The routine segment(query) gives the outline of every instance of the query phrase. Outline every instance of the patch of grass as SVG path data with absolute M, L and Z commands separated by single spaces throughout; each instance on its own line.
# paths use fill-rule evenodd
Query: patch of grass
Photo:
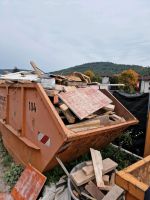
M 6 183 L 10 186 L 10 189 L 15 185 L 23 170 L 23 167 L 20 165 L 18 165 L 14 163 L 12 163 L 10 168 L 4 175 L 4 179 Z
M 111 144 L 109 145 L 101 150 L 100 149 L 102 156 L 103 159 L 107 158 L 111 158 L 113 160 L 118 163 L 118 170 L 120 170 L 136 162 L 138 159 L 133 156 L 121 151 L 120 148 L 117 148 L 113 147 Z M 45 173 L 45 174 L 47 178 L 47 184 L 54 182 L 57 182 L 60 178 L 60 177 L 64 175 L 64 173 L 61 167 L 59 165 L 52 170 Z M 91 156 L 90 153 L 88 153 L 84 155 L 75 160 L 70 162 L 71 163 L 66 163 L 65 165 L 69 172 L 71 171 L 73 167 L 74 167 L 78 164 L 84 161 L 91 160 Z
M 2 161 L 1 162 L 1 163 L 6 170 L 5 174 L 4 172 L 4 177 L 3 177 L 5 182 L 10 186 L 10 189 L 15 185 L 23 170 L 23 167 L 21 165 L 15 164 L 12 158 L 9 154 L 5 148 L 3 144 L 2 138 L 0 136 L 0 157 Z

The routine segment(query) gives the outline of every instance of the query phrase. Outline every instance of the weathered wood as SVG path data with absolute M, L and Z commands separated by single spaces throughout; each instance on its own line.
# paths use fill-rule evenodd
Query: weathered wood
M 96 179 L 96 182 L 98 187 L 103 186 L 104 186 L 104 183 L 102 177 L 102 172 L 103 168 L 102 157 L 100 151 L 95 150 L 91 148 L 90 149 L 91 154 L 94 170 L 95 175 Z
M 109 179 L 109 175 L 103 175 L 103 177 L 102 177 L 105 185 L 109 185 L 109 181 L 110 183 Z
M 86 166 L 82 168 L 83 172 L 87 175 L 93 174 L 94 172 L 94 170 L 93 165 L 91 166 Z
M 99 189 L 105 191 L 110 191 L 111 190 L 113 186 L 107 185 L 103 185 L 105 186 L 100 186 Z
M 78 123 L 70 125 L 67 125 L 67 128 L 72 129 L 83 127 L 97 126 L 100 126 L 100 120 L 98 119 L 93 120 L 95 119 L 91 120 L 87 120 L 83 122 Z
M 79 88 L 73 91 L 69 92 L 62 92 L 58 94 L 60 99 L 68 106 L 77 117 L 81 120 L 103 107 L 108 105 L 108 104 L 112 102 L 108 97 L 98 90 L 88 87 L 84 88 Z
M 62 111 L 69 123 L 75 123 L 76 118 L 75 118 L 69 109 L 65 104 L 60 105 L 59 107 Z
M 81 192 L 81 195 L 91 200 L 96 200 L 96 199 L 83 192 Z
M 86 190 L 90 195 L 98 200 L 102 200 L 104 196 L 104 195 L 97 187 L 91 180 L 85 187 Z
M 87 183 L 88 182 L 94 179 L 95 175 L 94 173 L 87 175 L 84 173 L 82 169 L 80 170 L 79 170 L 71 174 L 72 177 L 77 186 L 80 186 Z
M 79 132 L 86 131 L 97 128 L 101 127 L 103 126 L 90 126 L 86 127 L 80 127 L 71 129 L 71 131 L 75 132 Z
M 111 190 L 107 193 L 103 199 L 104 200 L 116 200 L 123 194 L 124 190 L 118 186 L 116 185 L 114 186 L 113 186 Z
M 115 107 L 115 105 L 110 104 L 106 106 L 102 109 L 105 109 L 107 111 L 114 111 Z
M 77 171 L 72 173 L 71 175 L 73 178 L 76 184 L 76 185 L 80 186 L 94 179 L 95 175 L 94 173 L 94 169 L 92 163 L 92 161 L 87 161 L 86 164 L 87 165 L 86 172 L 90 175 L 86 175 L 84 171 L 81 169 L 80 169 Z M 115 168 L 119 165 L 117 163 L 108 158 L 106 159 L 105 159 L 101 162 L 103 162 L 103 168 L 102 173 L 103 175 L 115 169 L 117 169 Z M 90 173 L 91 171 L 91 175 Z

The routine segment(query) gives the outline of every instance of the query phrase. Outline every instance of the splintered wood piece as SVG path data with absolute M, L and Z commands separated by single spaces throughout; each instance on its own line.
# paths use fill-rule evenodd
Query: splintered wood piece
M 75 123 L 76 118 L 75 120 L 75 118 L 69 109 L 65 104 L 60 105 L 59 107 L 62 111 L 69 123 Z
M 106 106 L 112 102 L 112 100 L 110 99 L 104 94 L 100 91 L 93 88 L 87 87 L 85 88 L 79 88 L 73 91 L 67 92 L 62 92 L 58 94 L 59 98 L 68 106 L 77 117 L 81 120 L 103 107 Z
M 118 186 L 116 185 L 114 186 L 113 186 L 111 190 L 107 193 L 103 199 L 104 200 L 113 200 L 111 199 L 116 200 L 123 194 L 124 190 Z
M 88 182 L 94 179 L 95 176 L 94 173 L 90 174 L 91 175 L 87 175 L 83 172 L 82 168 L 81 170 L 79 170 L 75 172 L 72 173 L 71 176 L 74 181 L 78 187 L 79 186 L 80 186 L 87 183 Z
M 77 186 L 80 186 L 87 183 L 88 182 L 94 179 L 95 177 L 94 169 L 93 166 L 92 161 L 87 161 L 86 164 L 90 164 L 86 167 L 90 167 L 85 169 L 91 172 L 91 174 L 87 175 L 85 173 L 82 169 L 77 170 L 77 171 L 72 173 L 71 175 L 73 179 Z M 119 165 L 117 163 L 113 161 L 109 158 L 105 159 L 101 162 L 103 162 L 103 166 L 102 175 L 103 175 L 115 169 L 117 169 L 115 168 Z
M 100 151 L 95 150 L 91 148 L 90 148 L 92 160 L 94 169 L 95 176 L 96 178 L 96 182 L 98 187 L 103 186 L 104 186 L 104 183 L 102 177 L 102 172 L 103 168 L 102 157 Z
M 82 168 L 83 172 L 87 175 L 93 174 L 94 172 L 94 170 L 93 165 L 89 166 L 91 165 L 87 166 L 86 166 Z
M 114 111 L 115 107 L 115 105 L 110 104 L 106 106 L 102 109 L 105 109 L 107 111 Z
M 98 200 L 102 200 L 104 196 L 104 195 L 97 187 L 91 180 L 85 187 L 86 190 L 90 195 Z
M 109 175 L 105 175 L 102 177 L 105 185 L 109 185 Z

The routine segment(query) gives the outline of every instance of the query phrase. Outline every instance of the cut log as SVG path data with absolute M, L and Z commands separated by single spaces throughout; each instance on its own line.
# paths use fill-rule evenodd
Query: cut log
M 86 191 L 93 197 L 97 200 L 102 200 L 104 196 L 104 195 L 97 187 L 91 180 L 85 187 Z
M 60 105 L 59 107 L 65 116 L 69 123 L 75 123 L 76 118 L 75 118 L 69 109 L 65 104 Z
M 95 150 L 91 148 L 90 149 L 91 154 L 94 170 L 94 171 L 96 179 L 97 187 L 104 186 L 104 183 L 102 177 L 102 172 L 103 168 L 102 157 L 100 151 Z
M 113 186 L 111 190 L 107 193 L 103 199 L 104 200 L 116 200 L 123 194 L 124 190 L 118 186 L 116 185 L 114 186 Z

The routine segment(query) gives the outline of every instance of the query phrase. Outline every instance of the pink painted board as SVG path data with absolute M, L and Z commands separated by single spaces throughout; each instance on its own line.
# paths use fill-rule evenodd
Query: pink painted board
M 88 87 L 84 88 L 79 88 L 73 91 L 66 92 L 62 92 L 59 94 L 58 95 L 61 100 L 67 105 L 78 118 L 82 120 L 83 119 L 89 115 L 95 112 L 101 108 L 105 106 L 106 106 L 112 102 L 107 96 L 100 91 L 94 88 Z

